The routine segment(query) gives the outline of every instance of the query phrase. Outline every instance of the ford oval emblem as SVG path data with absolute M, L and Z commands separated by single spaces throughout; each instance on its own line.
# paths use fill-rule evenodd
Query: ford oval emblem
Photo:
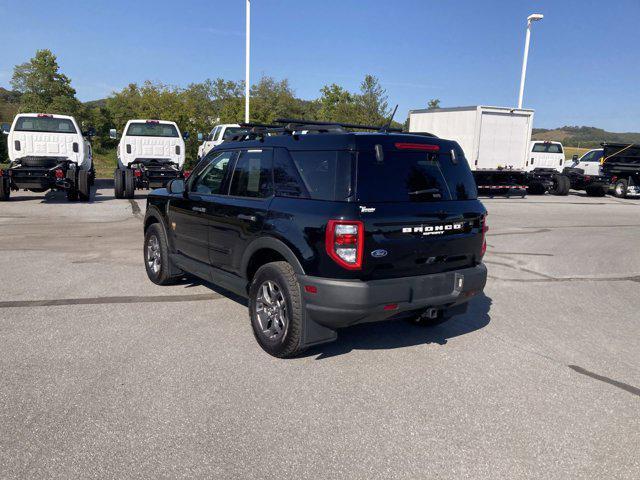
M 371 256 L 375 258 L 381 258 L 387 256 L 388 253 L 387 250 L 383 249 L 378 249 L 371 252 Z

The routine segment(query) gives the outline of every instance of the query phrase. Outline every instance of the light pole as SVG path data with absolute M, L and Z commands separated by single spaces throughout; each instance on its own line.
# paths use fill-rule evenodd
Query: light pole
M 246 71 L 245 78 L 245 123 L 249 123 L 250 113 L 250 67 L 250 0 L 246 0 L 246 50 L 245 67 Z
M 532 21 L 533 22 L 541 20 L 544 16 L 541 14 L 531 14 L 527 19 L 527 27 L 525 45 L 523 62 L 522 67 L 521 79 L 520 86 L 518 104 L 518 108 L 522 109 L 523 95 L 526 75 L 530 38 Z

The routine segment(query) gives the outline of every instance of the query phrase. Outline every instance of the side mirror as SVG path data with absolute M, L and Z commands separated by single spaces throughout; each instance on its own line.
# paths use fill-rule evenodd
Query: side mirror
M 197 134 L 197 138 L 198 142 L 201 142 L 202 141 L 204 137 L 203 133 L 199 132 Z
M 173 179 L 168 183 L 166 189 L 167 187 L 168 192 L 172 194 L 180 194 L 184 193 L 185 189 L 184 180 L 182 179 Z
M 6 123 L 2 123 L 1 129 L 3 134 L 8 135 L 10 131 L 10 124 Z
M 575 154 L 572 156 L 572 160 L 575 162 L 577 162 L 579 157 L 577 154 Z
M 113 128 L 109 130 L 109 138 L 112 139 L 117 139 L 117 130 Z
M 190 136 L 189 132 L 185 131 L 182 136 L 183 136 L 183 140 L 188 140 Z

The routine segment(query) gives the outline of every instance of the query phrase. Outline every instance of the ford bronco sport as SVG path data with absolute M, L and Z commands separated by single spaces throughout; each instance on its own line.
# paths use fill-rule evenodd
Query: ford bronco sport
M 336 340 L 336 329 L 359 323 L 404 317 L 420 324 L 433 324 L 466 311 L 467 302 L 483 290 L 487 274 L 482 259 L 485 252 L 486 210 L 477 198 L 474 180 L 461 148 L 456 142 L 386 129 L 372 133 L 347 131 L 344 125 L 285 120 L 278 127 L 253 127 L 248 133 L 214 148 L 198 164 L 187 181 L 177 179 L 148 195 L 144 228 L 144 262 L 149 279 L 157 284 L 168 284 L 187 272 L 248 298 L 250 319 L 256 340 L 265 351 L 277 357 L 290 357 L 313 345 Z

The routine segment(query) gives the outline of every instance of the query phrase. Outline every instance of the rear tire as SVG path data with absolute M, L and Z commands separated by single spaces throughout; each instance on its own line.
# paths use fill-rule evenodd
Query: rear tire
M 90 185 L 89 172 L 85 170 L 80 170 L 78 173 L 78 193 L 80 201 L 88 201 L 90 198 Z
M 168 242 L 165 230 L 162 225 L 158 223 L 154 223 L 148 227 L 145 233 L 144 248 L 144 258 L 145 268 L 149 279 L 154 283 L 158 285 L 167 285 L 175 282 L 182 275 L 174 275 L 175 270 L 172 264 L 169 254 Z
M 603 197 L 606 195 L 606 191 L 603 185 L 599 184 L 594 184 L 596 185 L 588 185 L 586 188 L 586 192 L 587 196 L 594 197 Z
M 614 193 L 615 197 L 620 198 L 626 198 L 627 196 L 628 182 L 626 179 L 619 179 L 615 184 L 614 189 Z
M 291 357 L 300 353 L 305 349 L 301 346 L 304 313 L 300 286 L 294 271 L 290 264 L 283 261 L 279 261 L 266 264 L 260 267 L 253 278 L 249 291 L 249 311 L 252 329 L 256 340 L 263 350 L 274 357 L 283 358 Z
M 74 184 L 66 190 L 66 197 L 68 201 L 73 202 L 77 201 L 79 196 L 79 193 L 77 188 L 75 184 Z
M 568 195 L 571 186 L 570 181 L 568 177 L 564 175 L 555 175 L 553 179 L 553 187 L 548 191 L 553 195 L 560 196 L 564 196 Z
M 124 173 L 121 169 L 116 169 L 114 173 L 114 195 L 116 199 L 120 199 L 124 198 Z
M 0 178 L 0 201 L 9 201 L 10 199 L 10 192 L 11 194 L 9 179 L 7 178 Z
M 134 198 L 135 190 L 135 181 L 134 170 L 128 168 L 124 170 L 124 192 L 125 198 L 131 199 Z

